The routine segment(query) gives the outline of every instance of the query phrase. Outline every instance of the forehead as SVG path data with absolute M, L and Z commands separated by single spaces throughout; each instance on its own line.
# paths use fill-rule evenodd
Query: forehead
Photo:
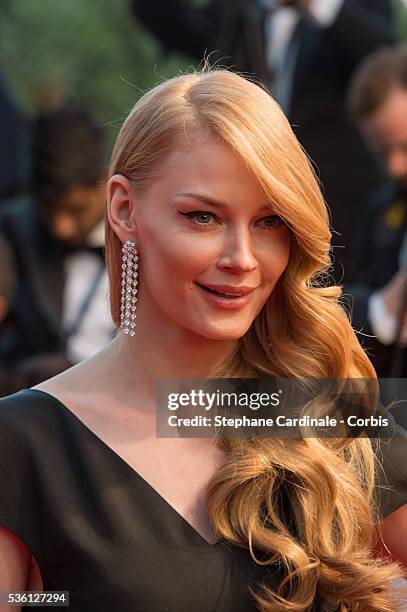
M 178 148 L 171 153 L 164 164 L 163 170 L 157 183 L 161 182 L 171 189 L 178 191 L 190 191 L 198 189 L 214 192 L 221 199 L 222 193 L 226 192 L 231 197 L 241 197 L 243 192 L 250 193 L 250 197 L 256 197 L 264 198 L 264 193 L 258 181 L 241 158 L 232 149 L 229 145 L 213 135 L 205 133 L 195 136 L 193 140 L 187 140 Z

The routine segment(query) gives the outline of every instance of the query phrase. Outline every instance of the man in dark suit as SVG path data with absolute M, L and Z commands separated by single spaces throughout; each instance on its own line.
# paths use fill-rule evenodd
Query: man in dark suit
M 87 112 L 73 105 L 42 113 L 36 120 L 33 131 L 33 158 L 32 199 L 9 200 L 0 211 L 0 230 L 12 248 L 17 270 L 17 289 L 5 322 L 7 331 L 0 337 L 0 365 L 24 372 L 30 386 L 90 356 L 109 342 L 115 333 L 108 306 L 108 285 L 103 252 L 104 238 L 104 151 L 102 130 Z
M 228 64 L 239 71 L 254 74 L 268 86 L 287 114 L 302 145 L 315 163 L 324 188 L 324 194 L 332 214 L 334 257 L 343 264 L 344 272 L 348 278 L 351 259 L 351 246 L 357 211 L 356 205 L 379 185 L 380 179 L 378 168 L 367 151 L 345 108 L 345 94 L 352 72 L 361 59 L 380 46 L 393 42 L 391 0 L 211 0 L 202 10 L 179 0 L 133 0 L 133 8 L 142 22 L 168 48 L 190 54 L 200 61 L 207 52 L 212 63 Z M 335 277 L 338 282 L 342 279 L 342 267 L 337 264 Z
M 369 201 L 361 220 L 359 234 L 357 235 L 354 283 L 346 288 L 351 297 L 354 328 L 377 338 L 366 337 L 363 342 L 369 349 L 379 376 L 407 377 L 406 347 L 407 343 L 407 140 L 407 47 L 379 50 L 366 59 L 356 72 L 349 93 L 349 105 L 359 124 L 362 133 L 371 147 L 383 160 L 389 176 L 394 180 L 386 185 Z

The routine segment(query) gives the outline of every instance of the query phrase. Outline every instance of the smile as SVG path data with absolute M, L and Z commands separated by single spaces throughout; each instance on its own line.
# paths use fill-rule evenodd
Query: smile
M 252 287 L 248 287 L 244 286 L 240 287 L 236 287 L 219 285 L 206 285 L 197 282 L 196 284 L 202 288 L 210 292 L 224 297 L 231 298 L 237 298 L 252 292 L 256 288 Z
M 216 289 L 212 286 L 207 286 L 196 282 L 196 284 L 202 292 L 202 293 L 211 303 L 224 308 L 231 309 L 243 307 L 251 299 L 251 295 L 254 291 L 254 288 L 244 287 L 241 288 L 237 287 L 221 287 Z
M 234 295 L 225 293 L 211 289 L 203 285 L 199 285 L 201 288 L 207 291 L 216 295 L 218 295 L 224 298 L 231 299 L 236 299 L 240 297 L 244 294 L 236 295 Z

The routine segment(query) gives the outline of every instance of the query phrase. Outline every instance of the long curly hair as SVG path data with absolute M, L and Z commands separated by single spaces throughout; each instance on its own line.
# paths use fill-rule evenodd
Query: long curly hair
M 230 360 L 214 376 L 294 377 L 374 379 L 376 375 L 352 328 L 347 314 L 341 303 L 341 288 L 325 283 L 331 263 L 329 217 L 314 171 L 282 111 L 266 90 L 253 82 L 225 69 L 205 69 L 166 80 L 140 98 L 124 123 L 113 150 L 109 175 L 121 174 L 131 179 L 136 191 L 143 191 L 154 181 L 167 157 L 177 147 L 186 146 L 192 137 L 204 130 L 214 134 L 234 151 L 257 180 L 276 212 L 293 232 L 289 263 L 268 300 L 246 334 L 240 339 Z M 376 461 L 369 438 L 344 439 L 334 445 L 320 438 L 284 439 L 253 438 L 223 438 L 217 442 L 227 451 L 225 462 L 208 486 L 207 502 L 212 523 L 220 536 L 237 546 L 248 549 L 258 563 L 283 568 L 285 577 L 276 591 L 266 584 L 257 585 L 251 591 L 260 611 L 292 611 L 325 610 L 390 612 L 397 609 L 390 584 L 400 573 L 398 565 L 373 558 L 374 523 L 380 519 L 374 499 Z M 121 242 L 106 222 L 106 256 L 110 280 L 110 300 L 112 317 L 117 326 L 120 321 Z M 281 512 L 282 499 L 285 505 L 285 517 Z

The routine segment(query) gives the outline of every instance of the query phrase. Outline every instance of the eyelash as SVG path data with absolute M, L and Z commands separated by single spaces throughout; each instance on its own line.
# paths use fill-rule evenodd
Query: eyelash
M 215 219 L 219 218 L 213 213 L 206 211 L 194 211 L 186 213 L 180 212 L 180 214 L 188 218 L 188 220 L 192 221 L 200 215 L 207 215 Z M 269 230 L 274 230 L 279 228 L 285 222 L 277 215 L 269 215 L 259 220 L 261 221 L 264 219 L 274 218 L 280 222 L 277 228 L 269 226 L 265 228 Z M 208 223 L 197 223 L 195 224 L 202 228 L 208 227 L 211 225 Z

